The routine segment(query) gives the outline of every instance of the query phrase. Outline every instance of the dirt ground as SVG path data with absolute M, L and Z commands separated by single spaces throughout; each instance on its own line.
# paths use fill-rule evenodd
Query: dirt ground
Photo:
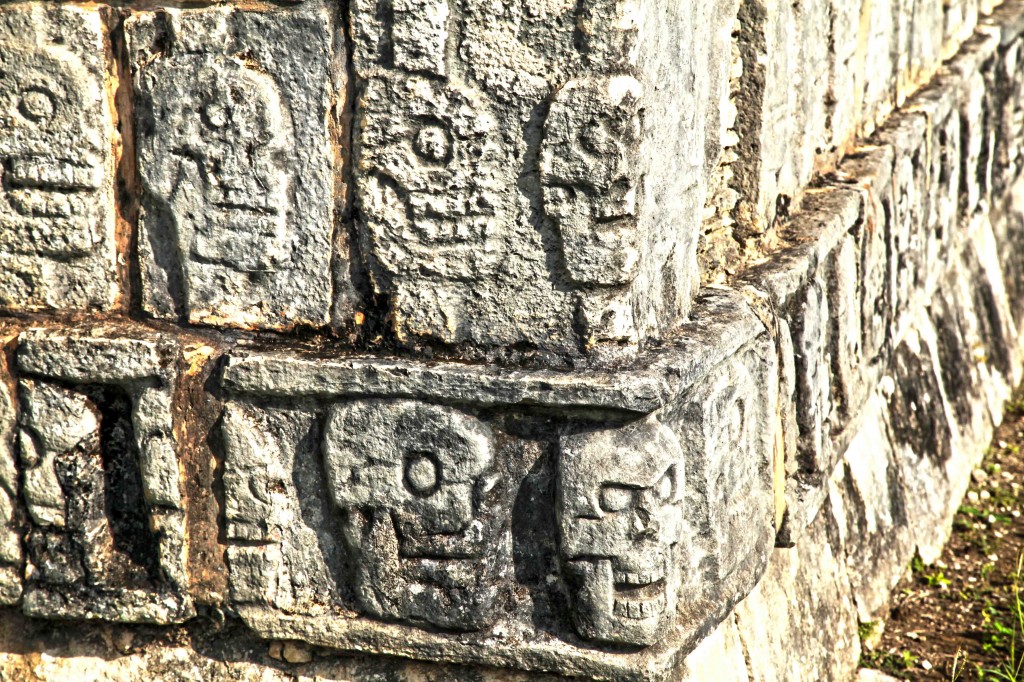
M 1024 634 L 1024 564 L 1020 563 L 1024 544 L 1024 395 L 1018 390 L 1018 396 L 1008 404 L 1005 422 L 998 430 L 981 466 L 973 472 L 971 486 L 955 518 L 953 534 L 940 560 L 934 566 L 924 566 L 916 559 L 893 594 L 891 618 L 879 641 L 872 642 L 868 632 L 862 662 L 863 667 L 877 668 L 899 679 L 959 681 L 988 680 L 1024 680 Z

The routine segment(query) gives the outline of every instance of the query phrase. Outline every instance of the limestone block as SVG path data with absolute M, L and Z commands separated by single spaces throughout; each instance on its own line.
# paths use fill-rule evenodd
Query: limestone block
M 17 603 L 20 598 L 22 589 L 23 555 L 19 529 L 18 488 L 18 474 L 15 462 L 15 451 L 17 435 L 17 406 L 6 353 L 0 353 L 0 604 L 5 606 Z M 9 339 L 0 336 L 5 345 Z
M 858 130 L 861 95 L 860 91 L 863 86 L 862 72 L 865 46 L 862 40 L 861 26 L 865 3 L 846 0 L 831 0 L 831 13 L 830 36 L 832 43 L 829 70 L 831 75 L 829 93 L 832 102 L 830 129 L 832 137 L 832 146 L 843 154 L 851 147 Z
M 0 149 L 0 162 L 5 170 L 0 197 L 0 308 L 10 310 L 65 309 L 109 309 L 117 299 L 114 198 L 114 132 L 106 84 L 105 32 L 98 10 L 37 4 L 15 4 L 0 8 Z
M 774 540 L 772 469 L 778 369 L 775 350 L 759 320 L 737 295 L 718 291 L 700 298 L 697 309 L 709 322 L 689 324 L 673 345 L 641 358 L 633 369 L 564 373 L 411 361 L 311 357 L 293 354 L 253 352 L 233 354 L 225 363 L 222 386 L 228 398 L 223 417 L 225 503 L 232 605 L 259 635 L 359 651 L 608 679 L 669 679 L 679 660 L 757 583 Z
M 775 549 L 763 580 L 756 589 L 736 607 L 736 621 L 752 680 L 796 680 L 805 679 L 845 681 L 851 678 L 857 666 L 860 654 L 856 610 L 845 565 L 834 553 L 828 539 L 828 515 L 822 513 L 810 527 L 807 536 L 793 549 Z
M 728 36 L 736 11 L 734 0 L 717 0 L 707 7 L 615 0 L 495 9 L 485 0 L 361 0 L 350 7 L 357 98 L 354 125 L 354 182 L 357 230 L 371 289 L 388 303 L 388 323 L 399 342 L 529 347 L 562 353 L 630 351 L 648 337 L 657 337 L 686 317 L 696 290 L 696 244 L 705 189 L 719 148 L 706 142 L 706 130 L 717 131 L 719 105 L 731 58 Z M 461 30 L 452 34 L 450 17 L 458 15 Z
M 840 465 L 828 482 L 829 502 L 827 509 L 834 519 L 837 540 L 832 548 L 846 565 L 860 622 L 869 623 L 887 619 L 890 594 L 902 576 L 915 550 L 908 514 L 908 500 L 902 477 L 902 469 L 896 461 L 884 415 L 886 408 L 885 397 L 876 391 L 866 406 L 861 421 L 862 426 L 851 440 Z
M 1000 86 L 997 92 L 999 103 L 995 108 L 994 115 L 997 132 L 995 139 L 993 179 L 993 191 L 995 195 L 1002 197 L 1020 176 L 1024 167 L 1024 106 L 1024 40 L 1018 38 L 1009 44 L 1001 47 L 1000 57 L 996 71 L 996 79 Z
M 843 161 L 842 171 L 855 179 L 862 192 L 864 208 L 863 219 L 858 230 L 861 282 L 861 328 L 863 337 L 861 345 L 864 361 L 868 363 L 883 362 L 890 348 L 894 319 L 894 307 L 896 295 L 896 277 L 895 266 L 889 256 L 893 251 L 893 227 L 889 217 L 895 215 L 894 204 L 896 200 L 892 181 L 894 152 L 890 146 L 871 147 Z
M 948 536 L 953 515 L 965 490 L 968 477 L 952 478 L 950 469 L 958 471 L 952 423 L 937 371 L 937 362 L 929 335 L 914 328 L 894 351 L 888 380 L 882 384 L 890 390 L 888 397 L 888 424 L 896 457 L 907 492 L 907 515 L 910 520 L 912 535 L 922 559 L 929 564 L 938 557 Z
M 747 667 L 741 642 L 734 618 L 730 617 L 712 633 L 685 659 L 679 680 L 683 682 L 705 682 L 709 680 L 715 680 L 719 682 L 748 682 Z
M 1001 266 L 1003 283 L 1006 291 L 1010 317 L 1018 335 L 1024 333 L 1024 257 L 1022 257 L 1024 245 L 1024 197 L 1022 193 L 1024 182 L 1018 181 L 1011 189 L 1010 198 L 1004 220 L 994 225 L 994 237 L 1001 246 L 998 250 L 998 256 Z
M 128 622 L 161 623 L 180 622 L 194 615 L 185 574 L 184 506 L 171 403 L 176 380 L 177 345 L 163 337 L 125 327 L 58 330 L 33 328 L 19 335 L 16 359 L 19 379 L 16 390 L 21 412 L 17 428 L 17 452 L 28 525 L 25 541 L 27 563 L 23 610 L 32 617 L 67 619 L 97 619 Z
M 960 205 L 961 139 L 960 110 L 957 103 L 955 79 L 943 76 L 909 102 L 909 110 L 922 113 L 927 119 L 928 133 L 921 161 L 930 167 L 927 175 L 928 183 L 923 192 L 926 227 L 923 233 L 922 255 L 926 280 L 924 287 L 926 298 L 935 290 L 938 282 L 944 275 L 951 248 L 961 225 Z
M 933 150 L 928 146 L 930 121 L 925 115 L 905 114 L 897 117 L 880 132 L 878 138 L 891 146 L 894 151 L 891 204 L 887 202 L 888 197 L 883 197 L 884 216 L 892 250 L 889 259 L 894 289 L 890 307 L 892 329 L 887 335 L 893 339 L 898 339 L 902 330 L 909 325 L 908 313 L 918 293 L 925 288 L 927 276 L 927 257 L 932 236 L 926 232 L 928 225 L 926 192 L 931 186 L 930 173 L 932 166 L 929 156 Z
M 800 213 L 789 226 L 794 240 L 802 244 L 782 252 L 770 262 L 752 269 L 742 278 L 742 285 L 766 294 L 780 323 L 777 341 L 783 370 L 780 403 L 785 438 L 796 441 L 786 449 L 786 516 L 778 541 L 785 546 L 795 541 L 817 513 L 825 497 L 824 482 L 833 469 L 841 452 L 832 441 L 845 425 L 847 415 L 857 410 L 859 398 L 868 382 L 861 359 L 860 296 L 857 273 L 859 264 L 849 231 L 855 228 L 860 218 L 861 197 L 857 191 L 844 187 L 817 191 L 808 197 L 808 209 Z M 786 372 L 792 372 L 792 388 L 787 388 Z
M 134 88 L 138 162 L 143 189 L 139 242 L 144 308 L 150 315 L 209 325 L 278 329 L 326 325 L 331 307 L 335 160 L 330 123 L 334 98 L 342 91 L 332 60 L 334 14 L 317 4 L 290 11 L 246 12 L 225 8 L 137 13 L 126 22 Z
M 989 33 L 979 33 L 946 67 L 958 78 L 960 87 L 959 102 L 962 134 L 960 212 L 963 219 L 968 219 L 977 212 L 986 208 L 991 187 L 992 161 L 991 154 L 994 143 L 994 96 L 992 84 L 995 66 L 995 56 L 998 46 L 998 37 Z

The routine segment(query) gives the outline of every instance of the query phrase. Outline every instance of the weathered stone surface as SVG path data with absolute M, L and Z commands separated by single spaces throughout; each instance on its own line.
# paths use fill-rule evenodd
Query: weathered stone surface
M 558 521 L 562 577 L 569 589 L 570 610 L 576 630 L 583 639 L 642 646 L 654 644 L 675 626 L 681 565 L 678 546 L 683 539 L 683 506 L 685 490 L 685 452 L 671 429 L 651 418 L 623 428 L 587 431 L 562 438 L 559 450 L 559 471 L 556 516 Z
M 682 682 L 703 682 L 710 680 L 725 682 L 747 682 L 749 678 L 741 640 L 734 618 L 730 617 L 705 639 L 701 643 L 684 661 L 679 679 Z
M 732 0 L 717 1 L 709 8 L 599 0 L 542 9 L 507 8 L 498 14 L 480 0 L 386 4 L 368 0 L 352 4 L 351 19 L 357 94 L 354 156 L 357 221 L 371 286 L 390 303 L 390 324 L 399 341 L 490 346 L 519 344 L 564 354 L 634 345 L 669 330 L 688 313 L 696 288 L 695 249 L 702 195 L 719 149 L 706 141 L 706 129 L 718 125 L 718 107 L 728 68 L 726 39 L 737 8 Z M 704 41 L 689 39 L 705 19 L 711 22 Z M 451 32 L 445 17 L 459 16 L 460 32 Z
M 0 604 L 5 606 L 17 603 L 21 596 L 22 586 L 23 553 L 19 531 L 20 517 L 18 506 L 18 472 L 16 466 L 15 446 L 17 435 L 17 404 L 5 346 L 12 339 L 0 331 L 0 347 L 5 352 L 0 352 Z
M 866 624 L 884 620 L 888 615 L 890 593 L 902 576 L 915 550 L 908 510 L 915 503 L 909 500 L 885 418 L 886 404 L 883 394 L 875 393 L 864 410 L 863 427 L 851 441 L 843 460 L 828 483 L 829 497 L 827 512 L 831 514 L 836 531 L 833 548 L 838 560 L 846 564 L 859 621 Z
M 343 91 L 331 57 L 335 20 L 328 10 L 311 4 L 310 9 L 287 12 L 245 12 L 227 8 L 141 13 L 126 21 L 136 100 L 135 112 L 139 171 L 143 187 L 139 242 L 144 308 L 152 315 L 200 324 L 286 329 L 301 325 L 324 326 L 331 308 L 335 157 L 331 144 L 332 93 Z
M 422 658 L 619 679 L 663 678 L 758 580 L 774 540 L 772 453 L 778 369 L 774 349 L 757 320 L 734 295 L 705 298 L 729 320 L 738 352 L 704 367 L 688 351 L 660 351 L 659 361 L 609 384 L 608 375 L 571 373 L 582 386 L 543 390 L 542 376 L 557 388 L 557 372 L 493 373 L 488 368 L 344 361 L 261 355 L 227 360 L 223 385 L 229 397 L 223 423 L 231 599 L 247 623 L 263 636 L 306 640 L 313 644 Z M 630 386 L 662 386 L 656 401 L 638 402 Z M 694 324 L 692 343 L 728 331 Z
M 58 331 L 32 328 L 20 335 L 17 359 L 20 412 L 17 441 L 18 463 L 22 477 L 21 495 L 27 510 L 25 612 L 35 617 L 100 619 L 129 622 L 169 623 L 186 619 L 194 614 L 185 575 L 184 510 L 172 407 L 176 378 L 176 345 L 160 336 L 119 336 L 134 333 L 130 327 Z
M 823 514 L 810 526 L 806 536 L 794 549 L 775 549 L 763 580 L 736 609 L 736 621 L 752 680 L 849 680 L 856 669 L 860 654 L 860 644 L 857 633 L 857 618 L 846 567 L 834 554 L 827 535 L 827 515 Z
M 10 310 L 63 309 L 108 309 L 115 303 L 118 293 L 115 266 L 114 172 L 112 115 L 106 86 L 105 39 L 102 19 L 96 9 L 21 3 L 0 7 L 0 164 L 3 168 L 3 182 L 0 191 L 0 308 Z

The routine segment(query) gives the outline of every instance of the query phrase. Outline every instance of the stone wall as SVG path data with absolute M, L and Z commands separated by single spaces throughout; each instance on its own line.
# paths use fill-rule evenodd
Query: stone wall
M 650 680 L 850 680 L 859 658 L 860 633 L 886 619 L 889 593 L 913 556 L 935 560 L 971 472 L 1024 369 L 1024 1 L 868 0 L 662 2 L 658 0 L 309 0 L 271 4 L 0 3 L 0 643 L 0 679 Z

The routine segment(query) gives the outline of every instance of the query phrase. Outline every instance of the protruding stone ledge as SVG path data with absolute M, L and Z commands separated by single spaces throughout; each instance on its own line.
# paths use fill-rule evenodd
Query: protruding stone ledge
M 332 360 L 294 355 L 232 354 L 224 366 L 224 481 L 232 604 L 246 622 L 264 637 L 298 639 L 339 649 L 620 680 L 670 679 L 679 661 L 757 583 L 774 540 L 776 511 L 773 486 L 776 356 L 766 328 L 741 297 L 723 290 L 706 294 L 700 304 L 717 313 L 687 328 L 639 369 L 617 372 L 531 372 L 414 361 Z M 653 534 L 630 531 L 630 523 L 650 524 Z

